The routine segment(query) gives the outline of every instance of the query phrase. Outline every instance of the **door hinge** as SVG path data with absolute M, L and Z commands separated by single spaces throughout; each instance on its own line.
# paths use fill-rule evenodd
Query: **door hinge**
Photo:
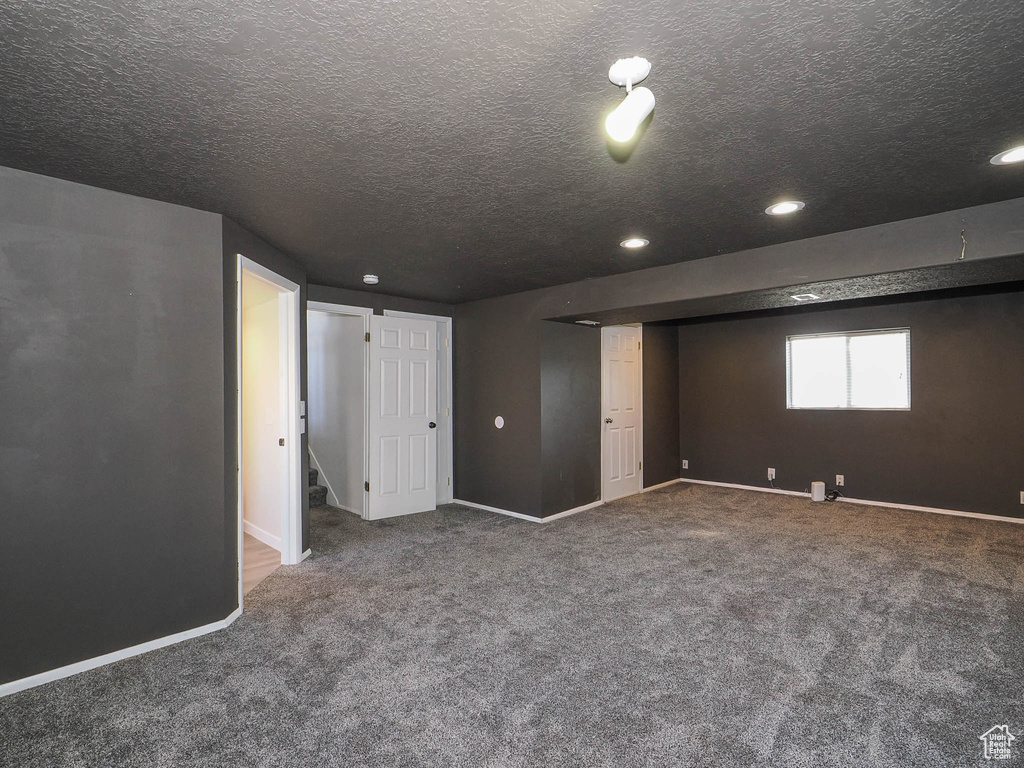
M 370 332 L 366 332 L 365 335 L 365 340 L 368 344 L 369 343 L 371 339 Z
M 447 478 L 447 485 L 450 486 L 451 486 L 451 477 Z
M 449 338 L 445 338 L 445 346 L 448 347 L 450 346 L 450 340 Z
M 364 484 L 365 491 L 368 492 L 370 491 L 370 484 L 367 480 Z
M 640 461 L 639 464 L 639 469 L 642 470 L 642 461 Z

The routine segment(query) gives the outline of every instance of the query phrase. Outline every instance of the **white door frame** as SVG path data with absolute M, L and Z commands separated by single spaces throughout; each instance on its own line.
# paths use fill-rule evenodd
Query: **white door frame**
M 370 318 L 374 311 L 369 308 L 323 302 L 307 301 L 307 311 L 318 311 L 332 314 L 362 317 L 364 335 L 370 332 Z M 364 344 L 363 367 L 364 392 L 363 415 L 363 424 L 364 448 L 363 452 L 364 480 L 368 480 L 369 474 L 369 344 Z M 368 519 L 369 509 L 369 492 L 364 490 L 362 494 L 362 507 L 360 515 L 363 519 Z
M 300 312 L 299 285 L 258 264 L 239 253 L 236 257 L 236 336 L 237 428 L 236 441 L 237 463 L 238 591 L 239 608 L 243 605 L 243 589 L 244 518 L 242 385 L 243 379 L 242 338 L 242 272 L 280 290 L 285 304 L 285 314 L 281 321 L 280 334 L 286 346 L 287 373 L 286 414 L 285 432 L 287 451 L 287 483 L 289 504 L 282 511 L 281 531 L 282 553 L 282 564 L 298 564 L 309 554 L 301 551 L 301 526 L 302 508 L 301 495 L 304 485 L 300 480 L 301 469 L 300 374 Z
M 640 492 L 644 491 L 643 466 L 643 358 L 642 342 L 643 326 L 639 323 L 629 323 L 603 327 L 634 327 L 638 329 L 638 367 L 637 371 L 639 400 L 638 409 L 638 427 L 637 452 L 639 467 Z M 599 465 L 601 469 L 601 500 L 605 502 L 606 494 L 605 482 L 606 476 L 604 463 L 605 447 L 605 437 L 606 431 L 604 422 L 605 394 L 605 346 L 602 332 L 601 347 L 601 433 L 600 458 Z
M 392 317 L 432 321 L 442 325 L 446 342 L 445 346 L 438 345 L 438 375 L 445 383 L 446 401 L 439 403 L 438 414 L 439 420 L 444 412 L 444 428 L 447 439 L 447 449 L 444 453 L 438 452 L 439 475 L 449 478 L 449 483 L 437 483 L 437 504 L 451 503 L 454 498 L 454 454 L 453 431 L 454 412 L 453 401 L 453 317 L 385 309 L 383 315 Z

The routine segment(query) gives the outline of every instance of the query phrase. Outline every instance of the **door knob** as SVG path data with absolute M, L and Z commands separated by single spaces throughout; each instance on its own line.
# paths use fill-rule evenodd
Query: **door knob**
M 284 438 L 280 438 L 279 441 L 279 446 L 284 446 L 285 444 L 285 440 Z
M 606 417 L 604 421 L 609 424 L 612 423 L 613 423 L 613 419 L 609 417 Z
M 428 427 L 431 429 L 435 429 L 437 425 L 436 424 L 435 422 L 429 422 Z

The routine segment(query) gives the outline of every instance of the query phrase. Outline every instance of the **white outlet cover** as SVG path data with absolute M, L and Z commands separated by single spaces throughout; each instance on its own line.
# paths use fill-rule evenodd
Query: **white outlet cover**
M 684 469 L 688 469 L 688 460 L 683 459 L 685 460 L 682 460 L 682 468 Z M 1024 494 L 1021 495 L 1024 496 Z

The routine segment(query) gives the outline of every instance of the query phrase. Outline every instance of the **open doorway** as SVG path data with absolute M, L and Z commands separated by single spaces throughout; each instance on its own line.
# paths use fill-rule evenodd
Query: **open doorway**
M 304 558 L 301 549 L 301 496 L 303 485 L 300 478 L 299 286 L 238 254 L 237 335 L 238 373 L 238 519 L 239 599 L 278 564 L 296 564 Z
M 365 484 L 368 477 L 367 442 L 367 335 L 370 329 L 371 309 L 316 302 L 307 302 L 308 436 L 311 469 L 316 469 L 319 484 L 327 488 L 327 504 L 366 518 L 367 496 Z
M 309 442 L 311 466 L 326 489 L 328 504 L 360 515 L 367 520 L 428 510 L 452 500 L 452 455 L 451 318 L 389 311 L 375 317 L 370 309 L 311 301 L 307 306 L 307 348 L 309 399 Z
M 609 326 L 601 328 L 601 377 L 602 426 L 601 451 L 601 497 L 604 502 L 641 492 L 643 488 L 643 434 L 643 408 L 641 344 L 642 326 Z

